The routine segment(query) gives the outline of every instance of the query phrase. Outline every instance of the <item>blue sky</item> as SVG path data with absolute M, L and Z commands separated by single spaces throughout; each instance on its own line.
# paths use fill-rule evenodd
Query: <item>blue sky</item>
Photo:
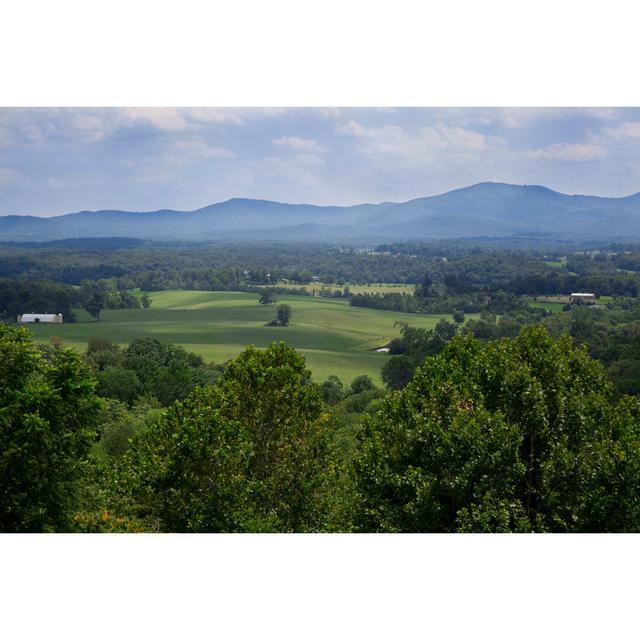
M 0 214 L 52 215 L 87 209 L 153 210 L 163 208 L 189 210 L 234 197 L 323 204 L 353 204 L 365 202 L 402 201 L 484 181 L 545 185 L 562 192 L 620 196 L 640 191 L 640 108 L 294 108 L 36 108 L 0 108 Z

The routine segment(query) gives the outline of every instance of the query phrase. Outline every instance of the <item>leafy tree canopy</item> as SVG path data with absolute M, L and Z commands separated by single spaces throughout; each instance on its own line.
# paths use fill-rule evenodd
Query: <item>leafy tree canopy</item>
M 83 461 L 96 435 L 94 429 L 101 402 L 94 394 L 94 383 L 90 371 L 73 351 L 61 348 L 44 351 L 34 344 L 28 330 L 0 324 L 0 531 L 31 532 L 68 529 L 75 496 L 74 483 L 81 474 Z
M 156 518 L 162 531 L 307 531 L 324 530 L 330 527 L 333 495 L 331 489 L 335 470 L 332 458 L 330 433 L 327 426 L 319 387 L 311 382 L 302 356 L 283 343 L 275 343 L 263 352 L 250 347 L 228 365 L 224 375 L 215 385 L 197 389 L 182 403 L 178 402 L 168 412 L 167 417 L 134 441 L 133 450 L 125 458 L 125 474 L 133 468 L 132 494 L 144 517 Z
M 611 385 L 602 366 L 588 357 L 585 348 L 576 348 L 568 335 L 554 341 L 543 327 L 524 328 L 516 338 L 484 343 L 470 336 L 457 337 L 437 356 L 427 357 L 406 389 L 391 396 L 375 419 L 365 420 L 355 461 L 355 476 L 361 501 L 357 524 L 365 531 L 637 531 L 640 527 L 640 403 L 629 398 L 614 406 L 611 402 Z

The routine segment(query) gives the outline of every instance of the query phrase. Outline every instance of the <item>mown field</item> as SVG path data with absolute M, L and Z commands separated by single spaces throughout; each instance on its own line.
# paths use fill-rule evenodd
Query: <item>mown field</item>
M 274 287 L 278 287 L 290 289 L 304 289 L 308 291 L 318 292 L 322 289 L 333 291 L 343 291 L 346 286 L 353 294 L 362 293 L 382 294 L 383 293 L 403 293 L 412 294 L 415 290 L 415 285 L 396 283 L 348 284 L 340 286 L 331 284 L 315 283 L 300 284 L 279 282 L 272 285 L 258 285 L 265 288 Z
M 208 361 L 220 363 L 236 356 L 249 344 L 264 348 L 274 340 L 284 340 L 304 354 L 316 380 L 321 381 L 334 373 L 347 383 L 359 374 L 368 374 L 379 383 L 381 366 L 389 356 L 372 351 L 400 334 L 400 328 L 393 324 L 399 321 L 430 329 L 442 318 L 451 319 L 450 315 L 407 314 L 350 306 L 347 300 L 315 297 L 282 296 L 278 302 L 290 304 L 293 311 L 292 323 L 287 327 L 271 327 L 264 325 L 275 317 L 275 307 L 259 305 L 257 294 L 233 292 L 166 291 L 152 293 L 152 306 L 148 309 L 104 310 L 98 323 L 81 311 L 77 312 L 78 322 L 61 325 L 30 325 L 38 341 L 48 341 L 52 335 L 61 337 L 66 345 L 83 350 L 90 336 L 102 336 L 124 346 L 137 337 L 148 336 L 180 345 L 203 356 Z M 478 317 L 469 313 L 468 319 Z

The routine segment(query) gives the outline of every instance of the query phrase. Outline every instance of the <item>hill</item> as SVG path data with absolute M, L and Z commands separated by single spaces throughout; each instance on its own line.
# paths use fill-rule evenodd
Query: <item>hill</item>
M 486 182 L 441 194 L 400 203 L 365 204 L 347 207 L 281 203 L 269 201 L 236 198 L 192 211 L 161 210 L 146 212 L 114 211 L 86 211 L 47 218 L 15 215 L 0 217 L 0 241 L 47 241 L 68 238 L 111 237 L 117 236 L 156 240 L 294 240 L 348 242 L 485 237 L 543 237 L 565 239 L 640 239 L 640 194 L 618 198 L 562 194 L 542 186 L 506 184 Z

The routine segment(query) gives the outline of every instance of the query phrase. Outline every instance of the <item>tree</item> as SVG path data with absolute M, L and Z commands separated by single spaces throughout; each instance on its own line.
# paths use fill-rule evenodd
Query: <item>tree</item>
M 277 301 L 277 296 L 275 291 L 271 289 L 265 289 L 261 294 L 259 300 L 259 304 L 268 305 L 275 304 Z
M 543 327 L 527 327 L 516 338 L 484 343 L 470 336 L 456 337 L 438 356 L 426 358 L 408 387 L 387 399 L 378 417 L 365 420 L 354 465 L 359 496 L 358 525 L 364 531 L 637 531 L 640 527 L 640 402 L 629 398 L 614 406 L 611 402 L 611 385 L 602 366 L 588 357 L 585 348 L 576 348 L 568 335 L 554 341 Z
M 97 393 L 101 396 L 119 400 L 125 403 L 130 404 L 144 392 L 143 386 L 135 372 L 129 369 L 117 366 L 110 366 L 105 369 L 97 373 Z
M 83 307 L 90 315 L 98 320 L 101 312 L 105 305 L 105 301 L 104 296 L 100 293 L 95 293 L 89 298 L 84 302 Z
M 188 352 L 181 347 L 175 345 L 163 343 L 153 338 L 147 337 L 135 339 L 124 351 L 122 361 L 122 367 L 134 373 L 141 385 L 141 394 L 153 395 L 163 404 L 167 406 L 177 400 L 183 399 L 199 384 L 205 384 L 209 377 L 203 367 L 203 361 L 201 357 L 193 353 Z
M 456 324 L 461 324 L 464 322 L 465 318 L 465 314 L 463 310 L 457 309 L 453 311 L 452 315 L 453 319 Z
M 340 402 L 344 397 L 344 389 L 343 384 L 337 376 L 331 374 L 326 381 L 321 384 L 321 391 L 324 402 L 331 405 Z
M 151 305 L 152 304 L 152 300 L 148 294 L 147 292 L 144 292 L 141 297 L 141 303 L 144 309 L 148 309 Z
M 292 316 L 292 310 L 289 304 L 280 304 L 277 308 L 277 322 L 282 326 L 288 326 L 289 323 Z
M 381 372 L 381 376 L 384 383 L 389 390 L 398 390 L 404 388 L 410 381 L 413 375 L 416 366 L 412 360 L 406 356 L 392 356 L 383 366 Z
M 227 366 L 223 377 L 215 385 L 197 388 L 187 399 L 172 406 L 164 419 L 134 440 L 132 451 L 124 456 L 123 473 L 128 478 L 133 471 L 132 500 L 142 508 L 141 516 L 157 519 L 163 531 L 315 531 L 330 528 L 333 516 L 335 467 L 333 459 L 331 433 L 328 429 L 319 387 L 311 382 L 303 357 L 284 343 L 275 343 L 263 352 L 250 347 Z
M 351 393 L 356 394 L 375 389 L 375 385 L 369 375 L 362 375 L 355 377 L 351 384 Z
M 454 337 L 457 332 L 457 328 L 455 324 L 449 322 L 443 318 L 437 323 L 434 331 L 436 335 L 440 337 L 442 340 L 447 341 Z
M 122 359 L 122 353 L 120 347 L 104 337 L 92 336 L 88 338 L 88 344 L 86 353 L 86 357 L 89 362 L 93 364 L 98 371 L 102 371 L 109 367 L 117 367 L 121 365 Z
M 89 370 L 72 350 L 62 348 L 49 350 L 46 355 L 32 340 L 27 329 L 10 327 L 0 322 L 0 530 L 18 532 L 63 531 L 69 528 L 75 497 L 75 483 L 81 472 L 83 460 L 96 436 L 94 429 L 102 402 L 94 395 L 94 383 Z

